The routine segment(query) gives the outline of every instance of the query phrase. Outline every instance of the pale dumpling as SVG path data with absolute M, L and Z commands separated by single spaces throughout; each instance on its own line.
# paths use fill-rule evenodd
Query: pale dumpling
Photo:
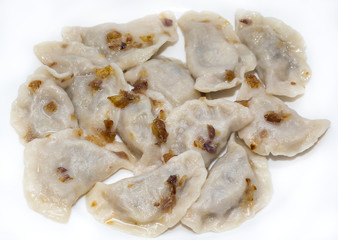
M 247 148 L 237 143 L 233 133 L 228 143 L 227 153 L 217 160 L 209 172 L 207 179 L 202 188 L 201 193 L 198 199 L 191 207 L 181 222 L 197 233 L 210 232 L 222 232 L 236 227 L 246 220 L 254 216 L 260 210 L 268 204 L 272 194 L 272 188 L 267 159 L 261 156 L 254 154 Z
M 190 74 L 188 70 L 182 62 L 178 60 L 161 57 L 156 57 L 129 70 L 125 73 L 125 77 L 126 81 L 132 85 L 136 85 L 145 84 L 150 89 L 159 92 L 175 107 L 183 104 L 185 101 L 198 98 L 200 95 L 194 88 L 195 81 Z
M 87 207 L 89 212 L 100 222 L 104 223 L 122 231 L 144 237 L 156 237 L 179 222 L 193 202 L 197 199 L 207 174 L 201 155 L 194 151 L 188 151 L 178 156 L 174 157 L 165 165 L 151 172 L 133 177 L 124 179 L 109 185 L 102 183 L 97 183 L 93 189 L 87 195 Z
M 12 103 L 11 118 L 11 123 L 17 132 L 22 142 L 25 143 L 29 142 L 33 139 L 43 137 L 52 133 L 68 128 L 75 128 L 79 126 L 75 115 L 74 114 L 74 108 L 72 103 L 64 89 L 60 87 L 56 84 L 55 79 L 47 67 L 41 67 L 20 87 L 17 99 Z
M 257 70 L 260 77 L 265 84 L 267 93 L 275 95 L 280 95 L 290 97 L 294 97 L 303 94 L 305 90 L 305 85 L 310 78 L 311 70 L 306 61 L 305 48 L 304 40 L 299 33 L 281 21 L 274 18 L 265 18 L 257 12 L 253 12 L 241 10 L 236 13 L 236 31 L 241 41 L 248 46 L 250 50 L 254 53 L 257 59 Z
M 172 110 L 165 121 L 168 134 L 167 142 L 162 147 L 162 153 L 172 155 L 176 155 L 188 150 L 194 150 L 200 152 L 204 160 L 206 167 L 208 167 L 211 161 L 217 157 L 220 152 L 224 149 L 231 132 L 240 130 L 252 121 L 252 116 L 249 109 L 237 103 L 224 99 L 208 100 L 204 98 L 201 98 L 197 100 L 191 100 Z
M 24 190 L 27 201 L 31 208 L 41 214 L 49 218 L 59 222 L 66 222 L 70 215 L 72 205 L 78 200 L 78 198 L 90 190 L 96 182 L 105 180 L 120 168 L 131 168 L 131 164 L 128 159 L 119 156 L 86 140 L 81 139 L 82 134 L 82 130 L 78 129 L 66 129 L 53 134 L 48 137 L 34 140 L 27 144 L 24 154 L 25 163 L 24 178 Z
M 159 140 L 153 132 L 153 125 L 157 130 L 156 126 L 165 124 L 164 119 L 172 109 L 171 105 L 165 99 L 162 94 L 148 90 L 148 94 L 154 98 L 141 94 L 130 93 L 138 100 L 128 105 L 121 109 L 120 119 L 117 128 L 118 133 L 121 138 L 136 155 L 137 156 L 141 156 L 150 146 L 154 146 L 154 149 L 160 151 L 158 141 L 166 141 L 165 137 Z M 160 133 L 158 137 L 162 138 Z
M 52 42 L 44 42 L 39 44 L 34 47 L 35 54 L 42 63 L 48 66 L 53 69 L 60 74 L 64 74 L 66 73 L 70 76 L 79 75 L 83 75 L 91 72 L 97 68 L 103 68 L 109 64 L 107 60 L 104 55 L 100 54 L 96 48 L 85 46 L 84 44 L 77 42 L 59 42 L 56 41 Z M 64 87 L 66 87 L 70 84 L 65 85 L 64 83 Z
M 238 132 L 239 137 L 249 146 L 251 150 L 258 154 L 266 156 L 270 154 L 275 155 L 293 156 L 304 151 L 314 145 L 318 140 L 326 131 L 330 125 L 330 121 L 325 119 L 311 120 L 301 117 L 297 112 L 290 108 L 283 101 L 276 97 L 266 93 L 262 83 L 251 74 L 242 85 L 237 98 L 238 102 L 248 107 L 253 115 L 254 119 L 250 124 Z
M 226 20 L 217 14 L 210 12 L 200 12 L 189 11 L 182 16 L 178 21 L 179 25 L 182 30 L 185 40 L 185 45 L 187 65 L 191 73 L 196 79 L 195 89 L 204 92 L 212 92 L 231 88 L 239 84 L 243 79 L 244 73 L 255 69 L 256 65 L 256 59 L 253 53 L 244 45 L 240 41 L 235 33 L 231 24 Z
M 114 62 L 123 70 L 133 67 L 140 63 L 144 62 L 153 56 L 159 49 L 163 45 L 168 42 L 174 42 L 178 40 L 176 19 L 173 13 L 169 12 L 164 12 L 157 15 L 150 15 L 143 18 L 132 21 L 128 23 L 121 24 L 113 23 L 107 23 L 91 27 L 68 27 L 63 30 L 62 35 L 64 40 L 68 42 L 71 41 L 81 42 L 87 46 L 95 47 L 107 58 L 110 63 Z
M 93 135 L 100 138 L 107 143 L 113 142 L 115 138 L 115 134 L 120 115 L 120 109 L 114 106 L 108 98 L 119 93 L 122 90 L 128 90 L 128 86 L 121 70 L 117 65 L 113 64 L 96 70 L 90 74 L 83 75 L 75 77 L 73 83 L 68 87 L 67 91 L 74 105 L 75 110 L 75 114 L 79 122 L 79 127 L 83 128 L 89 135 Z

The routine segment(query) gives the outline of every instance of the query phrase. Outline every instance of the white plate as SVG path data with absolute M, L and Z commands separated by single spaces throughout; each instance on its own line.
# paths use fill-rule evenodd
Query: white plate
M 288 104 L 303 116 L 311 119 L 324 118 L 331 120 L 331 128 L 311 150 L 290 159 L 280 157 L 269 161 L 274 190 L 274 195 L 269 205 L 250 220 L 233 230 L 218 234 L 212 233 L 198 235 L 179 225 L 163 234 L 157 239 L 248 239 L 252 240 L 257 239 L 338 239 L 338 164 L 336 153 L 338 146 L 338 98 L 336 93 L 338 89 L 337 59 L 338 53 L 338 1 L 298 1 L 294 0 L 262 1 L 239 0 L 233 1 L 198 1 L 194 0 L 140 1 L 127 0 L 103 1 L 70 1 L 66 0 L 58 1 L 34 0 L 26 1 L 0 0 L 0 66 L 1 71 L 0 104 L 1 108 L 0 141 L 1 150 L 0 165 L 0 239 L 53 239 L 57 240 L 78 239 L 143 239 L 117 231 L 95 221 L 85 208 L 84 197 L 80 199 L 73 208 L 69 223 L 61 224 L 51 221 L 29 209 L 24 198 L 22 189 L 23 163 L 23 147 L 19 142 L 16 134 L 9 124 L 10 105 L 17 95 L 18 88 L 40 64 L 33 54 L 33 46 L 40 42 L 50 40 L 61 40 L 60 33 L 62 27 L 68 25 L 90 26 L 106 22 L 125 22 L 149 14 L 158 13 L 165 10 L 172 10 L 178 18 L 186 10 L 210 10 L 222 15 L 232 23 L 236 9 L 241 8 L 258 11 L 264 15 L 279 18 L 301 33 L 307 45 L 308 61 L 314 74 L 307 87 L 305 95 Z M 164 55 L 179 58 L 185 61 L 184 42 L 181 34 L 178 43 L 164 51 Z M 120 171 L 110 182 L 127 174 Z

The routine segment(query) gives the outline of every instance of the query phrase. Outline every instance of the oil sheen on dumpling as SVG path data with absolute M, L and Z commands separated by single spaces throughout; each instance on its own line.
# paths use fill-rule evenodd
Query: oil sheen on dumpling
M 236 35 L 231 24 L 226 20 L 217 14 L 209 12 L 195 12 L 191 11 L 186 13 L 180 18 L 178 23 L 184 35 L 187 65 L 192 74 L 196 79 L 195 88 L 202 92 L 211 92 L 231 88 L 237 85 L 242 81 L 245 72 L 254 70 L 256 66 L 256 60 L 254 55 L 245 45 L 241 44 L 239 39 Z
M 56 84 L 55 79 L 47 67 L 41 67 L 20 87 L 17 99 L 16 99 L 12 105 L 11 118 L 11 124 L 14 127 L 23 143 L 27 143 L 36 138 L 40 138 L 57 131 L 68 128 L 76 128 L 78 125 L 77 120 L 74 114 L 74 108 L 72 103 L 64 89 L 60 87 Z
M 242 84 L 237 98 L 239 102 L 247 106 L 255 119 L 247 126 L 238 132 L 239 137 L 245 141 L 252 151 L 261 155 L 282 155 L 291 157 L 309 148 L 317 142 L 320 137 L 324 134 L 330 125 L 330 121 L 325 119 L 311 120 L 302 117 L 295 111 L 287 106 L 283 101 L 276 97 L 265 93 L 265 90 L 261 82 L 252 75 L 247 77 L 246 82 Z
M 209 173 L 198 200 L 193 204 L 181 222 L 192 229 L 195 233 L 201 233 L 210 231 L 215 232 L 220 232 L 231 229 L 236 227 L 246 220 L 254 216 L 260 210 L 267 205 L 271 197 L 272 189 L 270 175 L 266 158 L 260 156 L 253 153 L 248 149 L 237 143 L 233 134 L 229 141 L 228 146 L 227 153 L 216 161 Z
M 97 48 L 109 61 L 115 63 L 124 70 L 146 61 L 157 52 L 160 47 L 167 42 L 174 42 L 178 40 L 177 29 L 177 25 L 175 17 L 172 12 L 164 12 L 158 15 L 151 15 L 124 24 L 108 23 L 103 24 L 92 27 L 68 27 L 64 29 L 62 34 L 65 41 L 74 41 L 81 42 L 86 45 Z
M 239 37 L 243 43 L 247 45 L 256 56 L 257 60 L 257 70 L 260 77 L 265 83 L 267 93 L 292 97 L 303 94 L 305 89 L 305 85 L 310 78 L 311 71 L 306 61 L 305 46 L 303 39 L 299 33 L 281 21 L 274 18 L 265 18 L 257 12 L 243 11 L 237 11 L 236 18 L 236 30 Z
M 201 98 L 197 100 L 191 100 L 172 110 L 165 121 L 168 134 L 167 142 L 162 147 L 162 152 L 166 154 L 176 155 L 188 150 L 194 150 L 200 152 L 205 162 L 206 167 L 208 167 L 211 161 L 216 158 L 219 153 L 223 150 L 232 131 L 240 130 L 252 121 L 252 116 L 249 109 L 237 103 L 224 99 L 208 100 L 204 98 Z
M 67 90 L 74 105 L 76 116 L 79 122 L 79 126 L 84 129 L 87 133 L 103 139 L 108 143 L 114 142 L 115 136 L 115 132 L 120 116 L 120 109 L 113 105 L 108 98 L 113 95 L 118 94 L 121 89 L 128 89 L 128 86 L 124 79 L 121 69 L 113 64 L 100 69 L 96 69 L 95 73 L 88 74 L 75 77 L 73 82 Z
M 156 237 L 168 229 L 178 223 L 185 214 L 187 210 L 198 197 L 207 174 L 201 155 L 194 151 L 188 151 L 178 156 L 174 157 L 165 165 L 151 172 L 133 177 L 124 179 L 110 185 L 102 183 L 97 183 L 93 189 L 87 195 L 87 207 L 89 211 L 98 221 L 106 224 L 123 231 L 140 236 L 149 237 Z
M 130 168 L 130 164 L 128 160 L 98 146 L 88 141 L 81 139 L 82 130 L 78 130 L 66 129 L 53 134 L 48 137 L 34 140 L 27 144 L 24 154 L 25 163 L 24 178 L 24 190 L 27 201 L 31 208 L 41 214 L 49 218 L 59 222 L 66 222 L 70 215 L 72 205 L 76 202 L 78 198 L 90 190 L 96 182 L 105 180 L 120 168 Z
M 132 85 L 146 84 L 148 88 L 156 91 L 162 93 L 167 100 L 175 107 L 180 105 L 184 103 L 185 101 L 198 98 L 200 95 L 194 88 L 195 81 L 191 76 L 188 70 L 181 61 L 162 57 L 158 57 L 152 59 L 129 70 L 125 73 L 125 77 L 126 81 Z
M 157 137 L 154 134 L 152 129 L 155 121 L 155 126 L 157 122 L 162 123 L 163 119 L 168 113 L 171 109 L 171 106 L 160 93 L 155 92 L 148 90 L 148 94 L 154 98 L 152 98 L 142 94 L 135 94 L 139 101 L 129 104 L 121 109 L 120 119 L 117 128 L 118 133 L 121 138 L 128 146 L 137 156 L 141 156 L 146 150 L 150 146 L 154 146 L 160 152 L 159 145 L 155 145 L 158 141 Z M 134 95 L 134 93 L 130 93 Z
M 68 73 L 70 75 L 83 75 L 91 72 L 97 68 L 102 68 L 108 65 L 108 61 L 96 48 L 85 46 L 84 44 L 77 42 L 59 42 L 56 41 L 52 42 L 44 42 L 39 44 L 34 47 L 35 54 L 42 63 L 56 70 L 60 74 L 64 73 Z

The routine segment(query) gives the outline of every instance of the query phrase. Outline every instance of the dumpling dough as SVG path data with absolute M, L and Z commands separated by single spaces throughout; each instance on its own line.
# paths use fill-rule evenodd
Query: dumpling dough
M 34 47 L 35 54 L 42 63 L 56 70 L 58 74 L 66 73 L 71 76 L 78 75 L 83 75 L 91 72 L 97 68 L 102 68 L 108 65 L 108 61 L 96 48 L 85 46 L 84 44 L 77 42 L 58 42 L 44 42 L 39 44 Z
M 180 27 L 184 35 L 187 63 L 189 70 L 196 79 L 195 89 L 204 92 L 211 92 L 231 88 L 239 84 L 244 79 L 244 73 L 255 69 L 256 65 L 256 60 L 254 55 L 245 45 L 241 44 L 239 39 L 236 35 L 231 24 L 226 20 L 217 14 L 209 12 L 195 12 L 191 11 L 184 14 L 178 21 Z
M 265 82 L 267 94 L 281 95 L 289 97 L 294 97 L 304 93 L 306 84 L 310 78 L 311 72 L 310 68 L 306 62 L 305 47 L 304 41 L 299 33 L 281 21 L 274 18 L 265 18 L 256 12 L 244 11 L 237 11 L 236 18 L 236 30 L 239 37 L 243 43 L 247 45 L 256 56 L 257 60 L 257 70 L 260 77 Z
M 194 151 L 188 151 L 176 157 L 165 165 L 149 173 L 121 180 L 110 185 L 102 183 L 97 183 L 93 189 L 87 195 L 87 206 L 88 210 L 98 221 L 106 224 L 126 232 L 145 237 L 156 237 L 179 222 L 193 202 L 197 199 L 207 174 L 201 155 Z
M 25 161 L 24 182 L 24 190 L 27 201 L 31 208 L 41 214 L 49 218 L 59 222 L 67 222 L 70 215 L 72 205 L 76 202 L 79 197 L 84 194 L 92 188 L 96 182 L 105 180 L 120 168 L 131 168 L 130 164 L 128 160 L 98 146 L 88 141 L 81 139 L 82 131 L 78 130 L 66 129 L 50 136 L 46 138 L 36 139 L 27 144 L 24 154 Z
M 195 81 L 191 76 L 189 71 L 181 61 L 175 59 L 171 59 L 162 57 L 158 57 L 152 59 L 129 70 L 125 73 L 125 77 L 126 81 L 132 85 L 143 83 L 147 82 L 146 83 L 149 89 L 159 92 L 175 107 L 183 104 L 185 101 L 198 98 L 200 95 L 194 88 Z
M 231 133 L 231 132 L 240 130 L 252 121 L 252 116 L 249 109 L 237 103 L 224 99 L 208 100 L 204 98 L 200 98 L 199 100 L 190 100 L 181 106 L 176 108 L 171 112 L 166 120 L 166 124 L 168 133 L 168 139 L 166 143 L 162 148 L 162 153 L 171 153 L 176 155 L 188 150 L 194 150 L 200 152 L 205 162 L 205 166 L 208 167 L 211 161 L 217 157 L 219 153 L 223 150 Z
M 88 133 L 100 138 L 106 142 L 109 143 L 114 141 L 116 130 L 120 115 L 120 109 L 115 107 L 109 100 L 108 97 L 118 94 L 120 90 L 128 90 L 128 84 L 125 82 L 123 74 L 120 68 L 117 65 L 113 64 L 100 69 L 96 69 L 95 73 L 88 74 L 75 77 L 73 82 L 67 91 L 74 105 L 76 116 L 79 122 L 79 126 L 84 129 Z
M 81 42 L 86 45 L 97 48 L 108 60 L 110 63 L 114 62 L 123 70 L 133 67 L 147 60 L 156 53 L 161 46 L 167 42 L 174 42 L 178 40 L 177 29 L 177 24 L 174 14 L 170 12 L 164 12 L 158 15 L 151 15 L 124 24 L 108 23 L 99 25 L 92 27 L 68 27 L 64 29 L 62 34 L 65 41 L 72 41 Z
M 227 153 L 216 161 L 209 173 L 198 200 L 193 204 L 181 222 L 192 229 L 195 233 L 201 233 L 211 231 L 216 232 L 220 232 L 231 229 L 236 227 L 246 220 L 254 216 L 260 210 L 268 204 L 272 194 L 272 186 L 266 158 L 260 156 L 253 153 L 248 149 L 237 143 L 235 137 L 234 133 L 230 139 L 228 145 Z
M 171 104 L 159 93 L 147 89 L 147 93 L 150 97 L 140 94 L 138 96 L 140 101 L 130 104 L 121 110 L 120 119 L 117 128 L 118 133 L 121 138 L 136 155 L 137 156 L 141 156 L 150 146 L 154 146 L 153 150 L 160 151 L 159 146 L 154 144 L 158 143 L 156 138 L 152 131 L 153 122 L 160 114 L 165 116 L 168 115 L 172 108 Z
M 74 114 L 74 108 L 72 103 L 64 89 L 60 87 L 56 84 L 55 79 L 48 68 L 49 67 L 41 67 L 20 87 L 18 96 L 12 105 L 11 118 L 11 123 L 19 135 L 21 140 L 24 144 L 36 138 L 39 138 L 66 128 L 74 128 L 78 127 L 77 119 Z
M 239 102 L 247 106 L 255 119 L 247 126 L 238 132 L 239 137 L 245 141 L 252 151 L 261 155 L 282 155 L 291 157 L 309 148 L 318 141 L 319 137 L 323 135 L 330 125 L 330 121 L 325 119 L 315 120 L 309 120 L 298 115 L 297 112 L 288 107 L 282 100 L 274 96 L 267 94 L 261 82 L 255 77 L 251 76 L 242 85 L 237 98 Z

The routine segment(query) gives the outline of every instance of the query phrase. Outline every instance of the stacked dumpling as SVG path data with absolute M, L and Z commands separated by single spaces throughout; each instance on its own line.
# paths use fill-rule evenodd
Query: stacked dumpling
M 31 208 L 47 217 L 59 222 L 67 222 L 73 204 L 86 193 L 88 211 L 99 221 L 118 229 L 141 236 L 156 237 L 180 222 L 198 233 L 211 231 L 220 232 L 236 227 L 253 216 L 269 203 L 272 193 L 271 181 L 266 157 L 271 155 L 293 156 L 309 148 L 323 135 L 330 125 L 329 120 L 310 120 L 302 117 L 284 103 L 278 96 L 295 97 L 304 93 L 305 85 L 312 73 L 306 62 L 305 49 L 302 37 L 294 30 L 280 21 L 272 18 L 265 18 L 256 12 L 240 11 L 236 14 L 235 31 L 229 22 L 214 12 L 186 12 L 177 22 L 173 13 L 168 12 L 152 15 L 123 24 L 108 23 L 90 27 L 67 27 L 62 32 L 63 42 L 44 42 L 34 47 L 35 53 L 43 65 L 35 71 L 20 88 L 18 97 L 12 106 L 11 122 L 25 147 L 25 163 L 24 184 L 25 196 Z M 187 65 L 178 60 L 159 55 L 160 50 L 178 40 L 177 28 L 178 24 L 184 34 Z M 102 182 L 122 168 L 132 171 L 134 176 L 109 185 Z M 223 97 L 214 98 L 211 92 L 225 91 L 241 84 L 235 102 Z

